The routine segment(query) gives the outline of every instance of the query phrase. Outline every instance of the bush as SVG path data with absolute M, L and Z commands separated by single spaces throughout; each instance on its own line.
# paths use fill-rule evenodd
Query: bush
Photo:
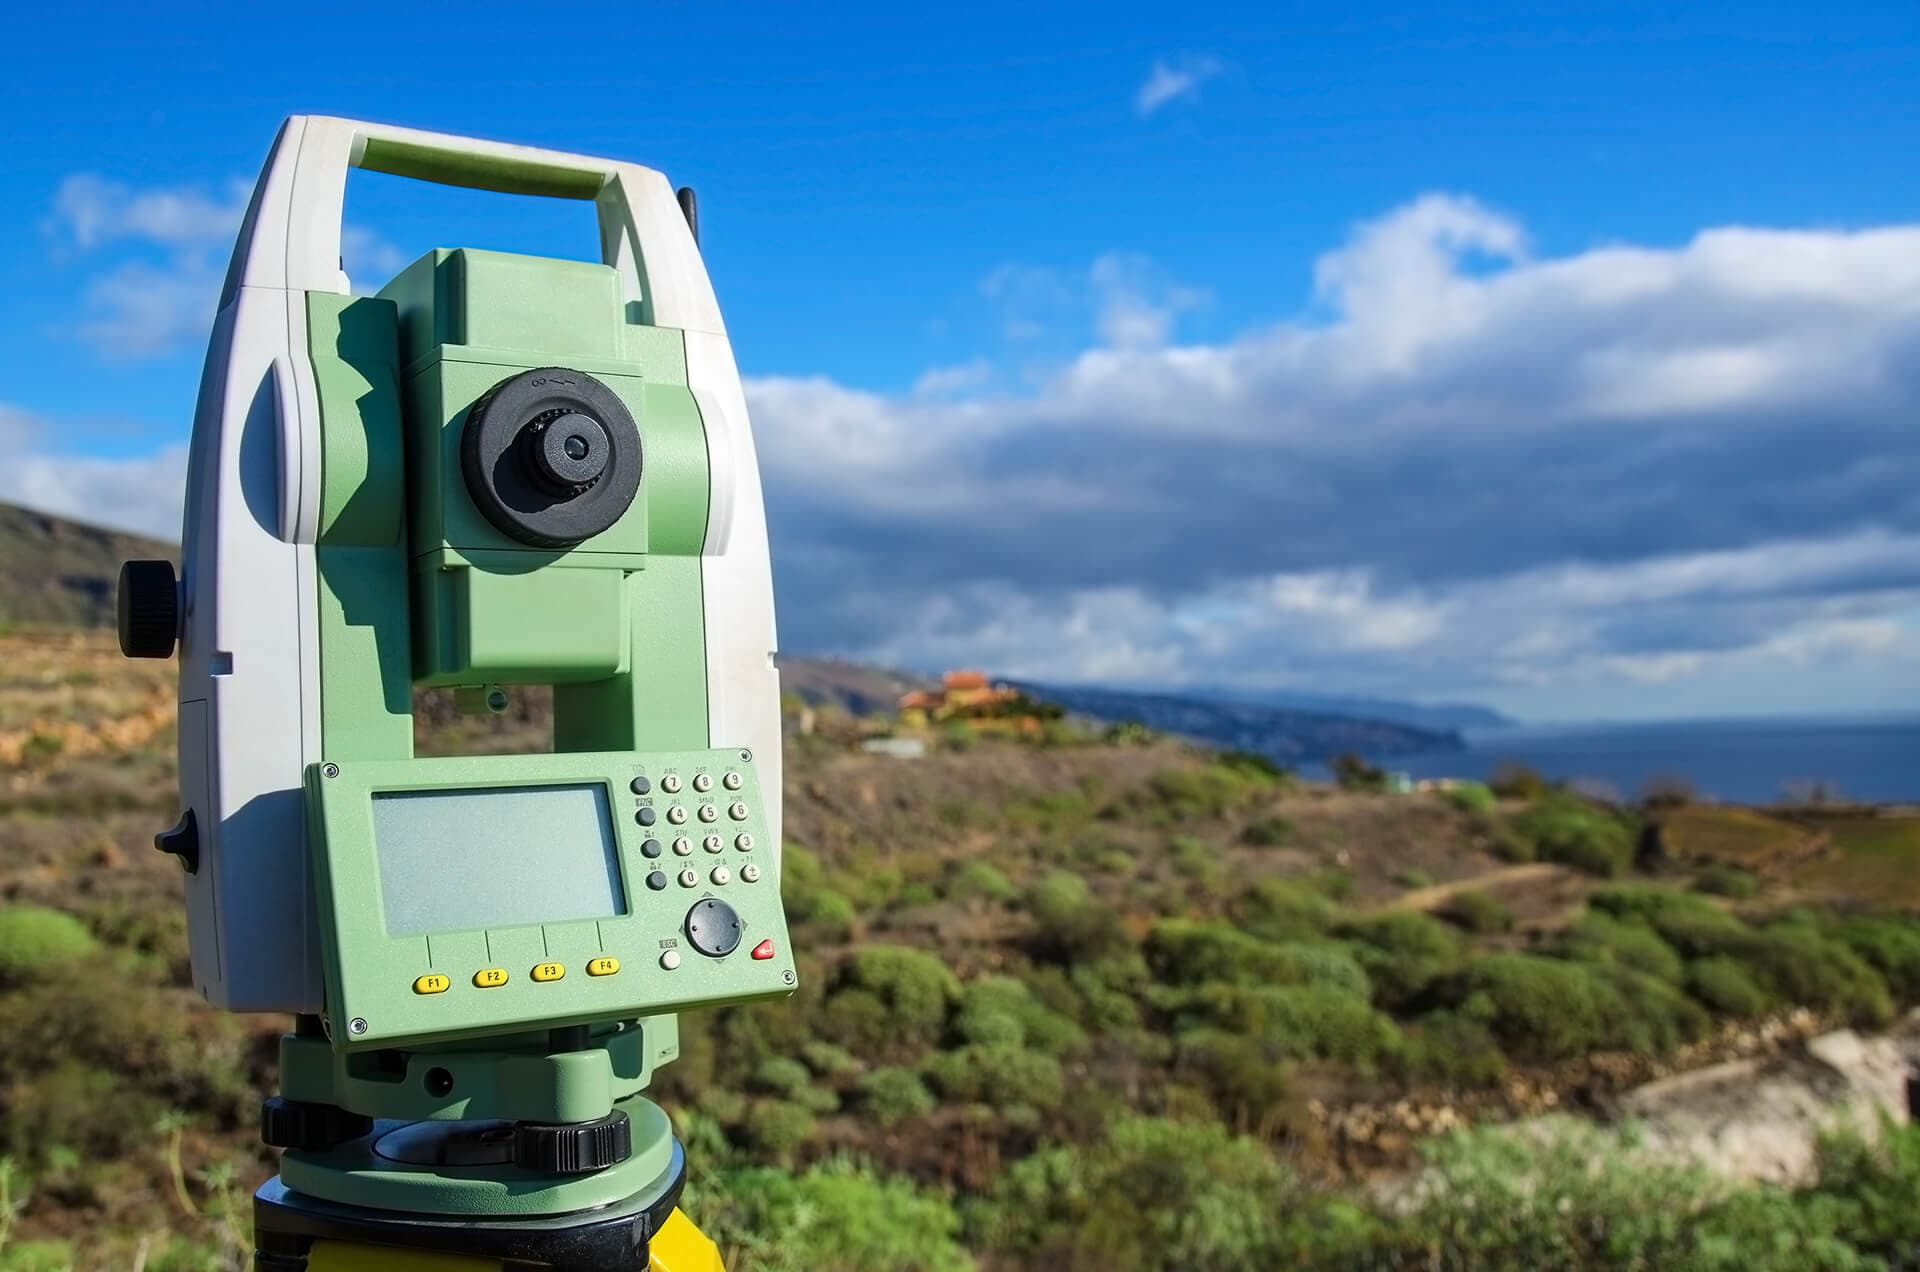
M 1515 819 L 1515 828 L 1534 842 L 1542 859 L 1564 864 L 1600 877 L 1614 877 L 1624 871 L 1633 861 L 1634 838 L 1629 828 L 1618 818 L 1572 795 L 1557 795 L 1539 802 Z
M 1455 784 L 1446 791 L 1446 799 L 1455 809 L 1468 814 L 1483 815 L 1492 813 L 1498 801 L 1491 789 L 1483 783 L 1467 781 Z
M 1158 978 L 1174 985 L 1214 981 L 1246 985 L 1296 983 L 1303 979 L 1303 971 L 1282 947 L 1256 937 L 1225 921 L 1176 918 L 1160 920 L 1151 930 L 1144 948 L 1148 963 Z
M 1410 890 L 1423 888 L 1431 886 L 1434 882 L 1432 876 L 1427 871 L 1419 869 L 1407 869 L 1399 872 L 1394 876 L 1394 882 L 1401 888 Z
M 1740 900 L 1748 899 L 1754 896 L 1757 890 L 1757 881 L 1752 874 L 1739 868 L 1721 864 L 1713 864 L 1701 871 L 1695 881 L 1695 886 L 1700 892 Z
M 790 1101 L 775 1099 L 755 1101 L 740 1127 L 746 1139 L 754 1148 L 776 1157 L 786 1158 L 810 1139 L 816 1126 L 814 1112 L 803 1105 Z
M 1389 1010 L 1407 1005 L 1433 981 L 1456 966 L 1462 952 L 1462 940 L 1454 928 L 1426 914 L 1408 910 L 1396 910 L 1350 920 L 1340 927 L 1341 933 L 1360 943 L 1354 950 L 1374 986 L 1375 1002 Z
M 97 943 L 82 921 L 63 912 L 27 905 L 10 905 L 0 908 L 0 987 L 24 984 L 43 975 L 54 975 L 69 971 L 95 952 Z
M 727 1252 L 729 1266 L 750 1267 L 762 1272 L 816 1272 L 820 1269 L 909 1269 L 913 1272 L 971 1272 L 975 1263 L 958 1241 L 960 1218 L 944 1199 L 916 1188 L 908 1178 L 883 1175 L 843 1159 L 795 1173 L 768 1167 L 731 1171 L 712 1180 L 687 1207 L 699 1215 L 702 1228 Z
M 1156 996 L 1160 1005 L 1174 1017 L 1176 1033 L 1183 1036 L 1195 1030 L 1221 1030 L 1260 1040 L 1282 1056 L 1336 1060 L 1366 1067 L 1396 1051 L 1401 1043 L 1397 1025 L 1362 999 L 1334 985 L 1237 986 L 1215 983 Z
M 1601 911 L 1589 911 L 1561 936 L 1557 950 L 1562 956 L 1579 962 L 1617 965 L 1671 984 L 1678 984 L 1684 976 L 1686 966 L 1680 955 L 1653 930 L 1640 922 L 1626 921 Z
M 1505 1072 L 1505 1058 L 1490 1029 L 1483 1022 L 1450 1010 L 1440 1010 L 1421 1017 L 1408 1035 L 1404 1067 L 1411 1077 L 1468 1086 L 1488 1084 Z
M 1771 1008 L 1771 998 L 1738 961 L 1724 957 L 1711 957 L 1696 961 L 1687 968 L 1687 988 L 1692 995 L 1715 1012 L 1736 1017 L 1756 1017 Z
M 1094 898 L 1082 877 L 1061 870 L 1048 874 L 1027 891 L 1026 905 L 1036 925 L 1035 945 L 1037 954 L 1068 965 L 1117 952 L 1128 944 L 1118 916 Z
M 1623 969 L 1595 967 L 1524 953 L 1501 952 L 1482 955 L 1469 962 L 1458 977 L 1452 997 L 1464 1014 L 1481 1022 L 1514 1051 L 1541 1060 L 1557 1060 L 1599 1049 L 1665 1050 L 1699 1033 L 1706 1021 L 1697 1007 L 1667 984 Z
M 1253 1140 L 1235 1136 L 1217 1124 L 1129 1116 L 1112 1124 L 1098 1143 L 1045 1149 L 1013 1164 L 996 1180 L 989 1201 L 977 1210 L 976 1228 L 1008 1266 L 1091 1268 L 1169 1268 L 1242 1269 L 1299 1266 L 1285 1238 L 1299 1191 L 1292 1178 Z
M 1833 926 L 1829 935 L 1843 944 L 1880 973 L 1894 994 L 1907 1003 L 1920 998 L 1920 924 L 1902 917 L 1875 915 L 1855 915 L 1840 921 Z
M 1286 1097 L 1288 1077 L 1284 1051 L 1267 1041 L 1236 1032 L 1210 1028 L 1195 1028 L 1178 1036 L 1175 1064 L 1177 1073 L 1198 1075 L 1218 1111 L 1230 1122 L 1244 1129 L 1259 1128 Z
M 857 1085 L 863 1115 L 882 1125 L 891 1125 L 906 1118 L 923 1115 L 935 1107 L 934 1097 L 918 1074 L 905 1067 L 888 1066 L 876 1069 L 862 1077 Z
M 949 968 L 936 956 L 920 949 L 891 945 L 871 945 L 857 951 L 843 968 L 843 983 L 851 989 L 872 995 L 884 1007 L 888 1029 L 897 1040 L 910 1043 L 931 1043 L 937 1040 L 944 1028 L 949 1007 L 959 997 L 959 983 Z
M 954 1026 L 955 1032 L 964 1042 L 1026 1045 L 1053 1054 L 1060 1054 L 1079 1044 L 1085 1037 L 1077 1025 L 1036 998 L 1026 984 L 1010 977 L 998 976 L 981 978 L 965 986 Z
M 1242 833 L 1242 841 L 1250 845 L 1265 847 L 1284 845 L 1290 838 L 1294 829 L 1291 821 L 1281 815 L 1269 815 L 1255 820 L 1247 825 Z
M 1356 753 L 1345 753 L 1334 758 L 1329 765 L 1336 782 L 1342 789 L 1377 792 L 1386 790 L 1388 782 L 1387 772 Z
M 1285 941 L 1311 939 L 1324 933 L 1332 923 L 1337 907 L 1324 893 L 1295 880 L 1271 877 L 1260 880 L 1240 902 L 1240 923 L 1247 931 L 1270 940 Z
M 1446 901 L 1439 912 L 1442 917 L 1471 933 L 1486 934 L 1505 932 L 1512 928 L 1513 916 L 1506 906 L 1484 891 L 1466 890 L 1455 894 Z
M 1497 764 L 1488 780 L 1488 788 L 1498 798 L 1534 801 L 1547 793 L 1548 786 L 1544 778 L 1535 770 L 1525 764 L 1510 760 L 1503 760 Z
M 957 870 L 947 887 L 946 894 L 952 900 L 980 899 L 1003 903 L 1013 900 L 1018 892 L 1002 873 L 991 865 L 980 861 L 968 861 Z
M 986 1044 L 968 1046 L 933 1056 L 926 1064 L 927 1076 L 946 1099 L 953 1101 L 1011 1106 L 1025 1105 L 1042 1111 L 1056 1107 L 1064 1095 L 1065 1083 L 1060 1063 L 1049 1054 L 1014 1045 Z
M 1352 947 L 1346 943 L 1326 941 L 1308 942 L 1297 941 L 1280 944 L 1279 949 L 1298 969 L 1304 983 L 1330 985 L 1364 1001 L 1372 997 L 1371 981 Z
M 1813 928 L 1793 923 L 1777 923 L 1760 932 L 1741 954 L 1759 981 L 1783 1001 L 1840 1016 L 1857 1025 L 1878 1026 L 1893 1018 L 1893 1004 L 1885 982 L 1870 966 L 1843 943 L 1827 939 Z

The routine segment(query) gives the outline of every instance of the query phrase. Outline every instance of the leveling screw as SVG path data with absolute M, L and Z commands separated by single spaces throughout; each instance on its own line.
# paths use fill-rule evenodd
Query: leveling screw
M 321 769 L 323 776 L 330 779 L 338 776 L 340 772 L 339 766 L 335 763 L 330 762 L 323 764 Z

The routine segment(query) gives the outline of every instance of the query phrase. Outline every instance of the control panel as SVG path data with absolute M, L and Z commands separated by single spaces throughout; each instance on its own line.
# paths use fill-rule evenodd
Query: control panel
M 561 1024 L 633 1018 L 792 992 L 796 981 L 757 768 L 750 751 L 734 749 L 668 753 L 601 753 L 316 763 L 306 779 L 330 1033 L 336 1045 L 351 1048 L 457 1040 Z

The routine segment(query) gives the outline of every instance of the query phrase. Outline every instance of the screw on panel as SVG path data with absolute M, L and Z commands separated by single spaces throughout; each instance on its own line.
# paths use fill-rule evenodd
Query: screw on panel
M 368 1031 L 369 1025 L 365 1018 L 355 1017 L 349 1021 L 349 1030 L 354 1036 L 363 1035 Z
M 330 762 L 323 764 L 321 770 L 323 776 L 330 779 L 338 777 L 340 772 L 340 767 L 335 763 Z
M 795 984 L 795 973 L 790 970 L 783 973 L 782 979 L 784 984 L 791 985 Z
M 750 750 L 743 749 L 740 753 L 740 757 L 743 762 L 751 762 L 752 758 L 752 754 Z

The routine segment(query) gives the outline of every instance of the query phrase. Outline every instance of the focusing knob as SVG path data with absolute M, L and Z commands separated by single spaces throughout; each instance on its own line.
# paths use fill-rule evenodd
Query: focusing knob
M 514 1164 L 523 1169 L 545 1174 L 582 1174 L 604 1169 L 624 1161 L 632 1154 L 631 1126 L 626 1113 L 617 1111 L 606 1118 L 591 1122 L 572 1124 L 518 1123 L 514 1129 Z
M 178 857 L 184 870 L 189 874 L 197 874 L 200 852 L 196 820 L 193 810 L 189 808 L 183 812 L 177 823 L 172 827 L 155 835 L 153 842 L 157 851 Z
M 372 1133 L 374 1123 L 371 1117 L 355 1113 L 336 1105 L 292 1100 L 276 1096 L 265 1100 L 261 1109 L 261 1138 L 267 1146 L 304 1151 L 324 1151 Z
M 588 492 L 606 469 L 610 455 L 610 443 L 605 428 L 590 416 L 560 408 L 546 412 L 531 421 L 521 436 L 522 461 L 536 482 L 556 494 L 572 497 Z
M 173 654 L 179 625 L 179 600 L 175 573 L 171 562 L 164 560 L 129 560 L 121 567 L 117 592 L 117 622 L 119 642 L 123 655 L 129 658 L 167 658 Z

